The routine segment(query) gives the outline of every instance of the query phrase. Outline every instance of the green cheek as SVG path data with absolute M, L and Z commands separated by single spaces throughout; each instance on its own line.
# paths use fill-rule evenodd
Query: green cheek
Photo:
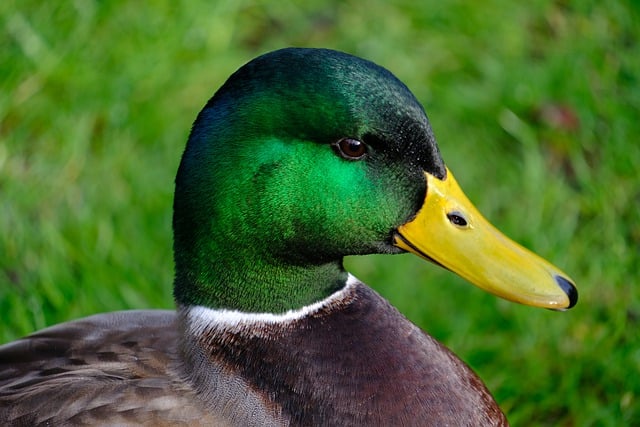
M 274 246 L 291 253 L 289 246 L 295 243 L 302 252 L 314 253 L 337 254 L 347 248 L 354 254 L 370 251 L 378 242 L 385 239 L 389 232 L 389 224 L 396 224 L 401 215 L 402 205 L 393 192 L 388 191 L 389 184 L 371 174 L 366 161 L 351 161 L 340 158 L 329 146 L 317 144 L 310 147 L 308 143 L 293 143 L 286 152 L 270 152 L 277 155 L 267 160 L 263 158 L 264 164 L 272 164 L 275 168 L 267 174 L 264 170 L 261 179 L 265 187 L 261 189 L 262 194 L 270 194 L 269 198 L 263 197 L 258 200 L 259 214 L 252 219 L 262 232 L 275 237 Z M 276 217 L 272 212 L 279 212 Z

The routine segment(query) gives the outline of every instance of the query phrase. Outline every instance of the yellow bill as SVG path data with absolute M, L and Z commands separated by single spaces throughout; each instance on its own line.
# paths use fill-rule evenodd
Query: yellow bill
M 451 172 L 447 170 L 446 178 L 441 180 L 427 173 L 427 193 L 422 207 L 415 218 L 397 229 L 394 244 L 399 247 L 451 270 L 482 289 L 508 300 L 533 306 L 555 309 L 571 308 L 577 302 L 578 294 L 572 280 L 555 266 L 511 240 L 495 228 L 484 218 L 463 193 Z

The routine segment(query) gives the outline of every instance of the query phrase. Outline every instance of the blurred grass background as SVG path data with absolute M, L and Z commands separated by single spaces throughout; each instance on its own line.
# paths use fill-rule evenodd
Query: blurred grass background
M 0 343 L 11 340 L 48 325 L 102 311 L 172 306 L 171 208 L 174 176 L 190 126 L 198 111 L 232 71 L 260 53 L 286 46 L 330 47 L 359 55 L 389 68 L 414 91 L 429 113 L 444 157 L 471 199 L 497 227 L 567 271 L 579 284 L 580 304 L 565 314 L 515 305 L 483 293 L 450 274 L 409 255 L 348 259 L 348 267 L 471 365 L 485 381 L 514 425 L 597 426 L 640 425 L 640 289 L 638 285 L 640 233 L 640 119 L 640 13 L 636 2 L 463 0 L 449 2 L 307 1 L 304 6 L 292 1 L 154 2 L 154 6 L 122 1 L 47 2 L 4 0 L 0 10 Z

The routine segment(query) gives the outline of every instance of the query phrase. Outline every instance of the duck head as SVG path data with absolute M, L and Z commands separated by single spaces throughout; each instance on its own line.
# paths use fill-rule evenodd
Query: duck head
M 315 302 L 345 285 L 347 274 L 341 265 L 344 255 L 411 252 L 457 273 L 478 286 L 503 298 L 536 306 L 559 309 L 571 307 L 577 301 L 576 289 L 566 274 L 496 231 L 467 200 L 442 160 L 425 111 L 406 86 L 385 69 L 363 59 L 331 50 L 290 48 L 272 52 L 253 60 L 235 72 L 208 102 L 195 121 L 177 174 L 174 210 L 175 297 L 178 303 L 255 312 L 281 312 Z

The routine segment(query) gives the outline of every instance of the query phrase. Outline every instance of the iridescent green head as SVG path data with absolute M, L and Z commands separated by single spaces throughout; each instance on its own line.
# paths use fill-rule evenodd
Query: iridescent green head
M 176 179 L 174 211 L 175 257 L 176 267 L 175 296 L 178 303 L 257 312 L 280 312 L 314 302 L 343 286 L 347 276 L 341 265 L 345 255 L 400 252 L 407 248 L 398 242 L 398 228 L 414 218 L 425 201 L 428 175 L 442 181 L 448 175 L 423 108 L 403 83 L 388 71 L 368 61 L 332 50 L 291 48 L 268 53 L 241 67 L 215 94 L 196 118 Z
M 256 311 L 286 310 L 310 302 L 345 284 L 341 261 L 344 255 L 399 252 L 392 242 L 394 230 L 413 216 L 421 205 L 425 193 L 424 169 L 442 178 L 445 172 L 429 123 L 421 106 L 407 88 L 388 71 L 370 62 L 337 51 L 314 49 L 283 49 L 254 59 L 234 73 L 206 105 L 195 122 L 177 175 L 174 211 L 176 278 L 176 297 L 179 302 Z

